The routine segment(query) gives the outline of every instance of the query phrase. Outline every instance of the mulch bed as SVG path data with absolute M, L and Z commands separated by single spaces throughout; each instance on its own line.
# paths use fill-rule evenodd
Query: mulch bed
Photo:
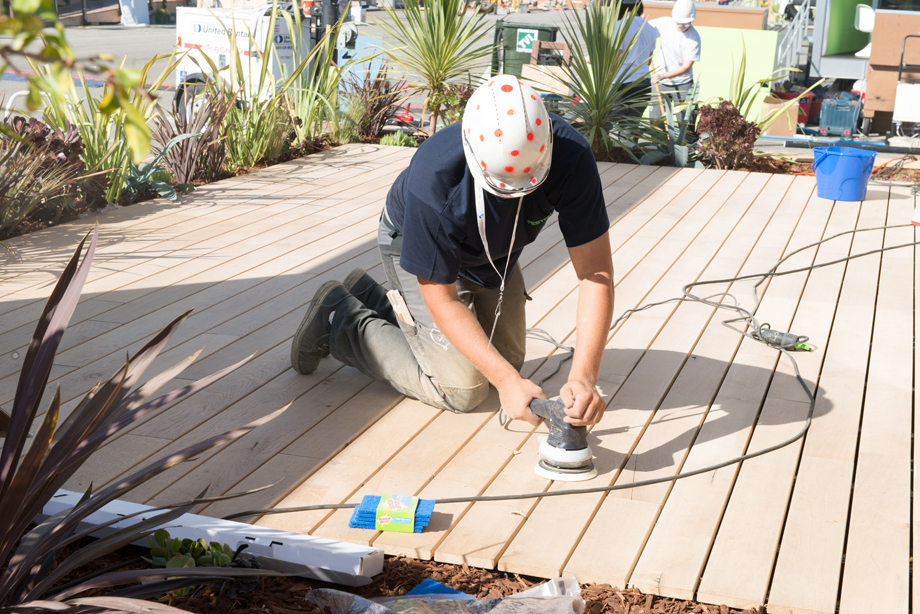
M 320 610 L 304 600 L 307 593 L 318 588 L 330 588 L 367 598 L 401 596 L 428 578 L 479 598 L 496 598 L 518 593 L 544 581 L 542 579 L 454 565 L 396 557 L 386 557 L 383 573 L 374 578 L 371 584 L 361 587 L 346 587 L 298 577 L 261 577 L 255 590 L 232 598 L 228 594 L 228 586 L 218 584 L 203 587 L 191 595 L 168 599 L 169 605 L 198 614 L 322 614 Z M 615 589 L 608 585 L 582 584 L 582 595 L 586 602 L 586 614 L 740 614 L 739 610 L 643 594 L 637 589 Z M 70 574 L 64 582 L 150 554 L 148 550 L 130 545 L 116 552 L 95 560 Z M 744 610 L 742 614 L 763 614 L 762 608 Z M 146 563 L 135 563 L 123 569 L 146 568 Z M 84 596 L 106 594 L 103 590 L 87 592 Z

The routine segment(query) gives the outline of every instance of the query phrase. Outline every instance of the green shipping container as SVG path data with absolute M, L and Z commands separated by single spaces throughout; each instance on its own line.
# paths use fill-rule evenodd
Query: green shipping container
M 520 77 L 523 65 L 529 63 L 534 42 L 537 40 L 555 43 L 558 27 L 552 25 L 519 23 L 509 22 L 503 19 L 497 22 L 495 28 L 495 48 L 492 59 L 492 74 L 512 74 Z

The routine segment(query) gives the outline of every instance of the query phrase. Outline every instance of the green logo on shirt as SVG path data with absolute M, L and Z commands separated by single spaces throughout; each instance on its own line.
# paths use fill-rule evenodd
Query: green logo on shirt
M 547 216 L 542 219 L 534 221 L 532 220 L 527 220 L 527 223 L 531 225 L 536 226 L 543 224 L 550 216 Z

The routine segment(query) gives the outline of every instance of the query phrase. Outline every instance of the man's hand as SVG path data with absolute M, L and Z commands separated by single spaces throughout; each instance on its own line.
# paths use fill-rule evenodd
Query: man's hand
M 659 73 L 653 73 L 651 77 L 651 82 L 654 83 L 658 83 L 663 80 L 664 77 Z
M 575 426 L 587 426 L 599 423 L 604 414 L 606 404 L 593 386 L 587 382 L 579 380 L 570 380 L 560 389 L 560 398 L 564 403 L 567 416 L 564 421 Z
M 523 420 L 533 425 L 539 425 L 542 419 L 535 415 L 529 408 L 531 401 L 536 398 L 545 399 L 547 398 L 541 388 L 529 379 L 519 377 L 515 380 L 512 380 L 498 387 L 501 405 L 505 413 L 512 419 Z

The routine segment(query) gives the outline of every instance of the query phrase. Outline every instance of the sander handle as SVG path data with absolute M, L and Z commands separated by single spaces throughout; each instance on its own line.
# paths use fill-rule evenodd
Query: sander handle
M 555 448 L 567 450 L 580 450 L 588 447 L 587 442 L 587 428 L 583 426 L 577 427 L 563 421 L 567 416 L 564 403 L 559 399 L 555 400 L 533 399 L 530 405 L 531 412 L 545 420 L 549 432 L 548 443 Z

